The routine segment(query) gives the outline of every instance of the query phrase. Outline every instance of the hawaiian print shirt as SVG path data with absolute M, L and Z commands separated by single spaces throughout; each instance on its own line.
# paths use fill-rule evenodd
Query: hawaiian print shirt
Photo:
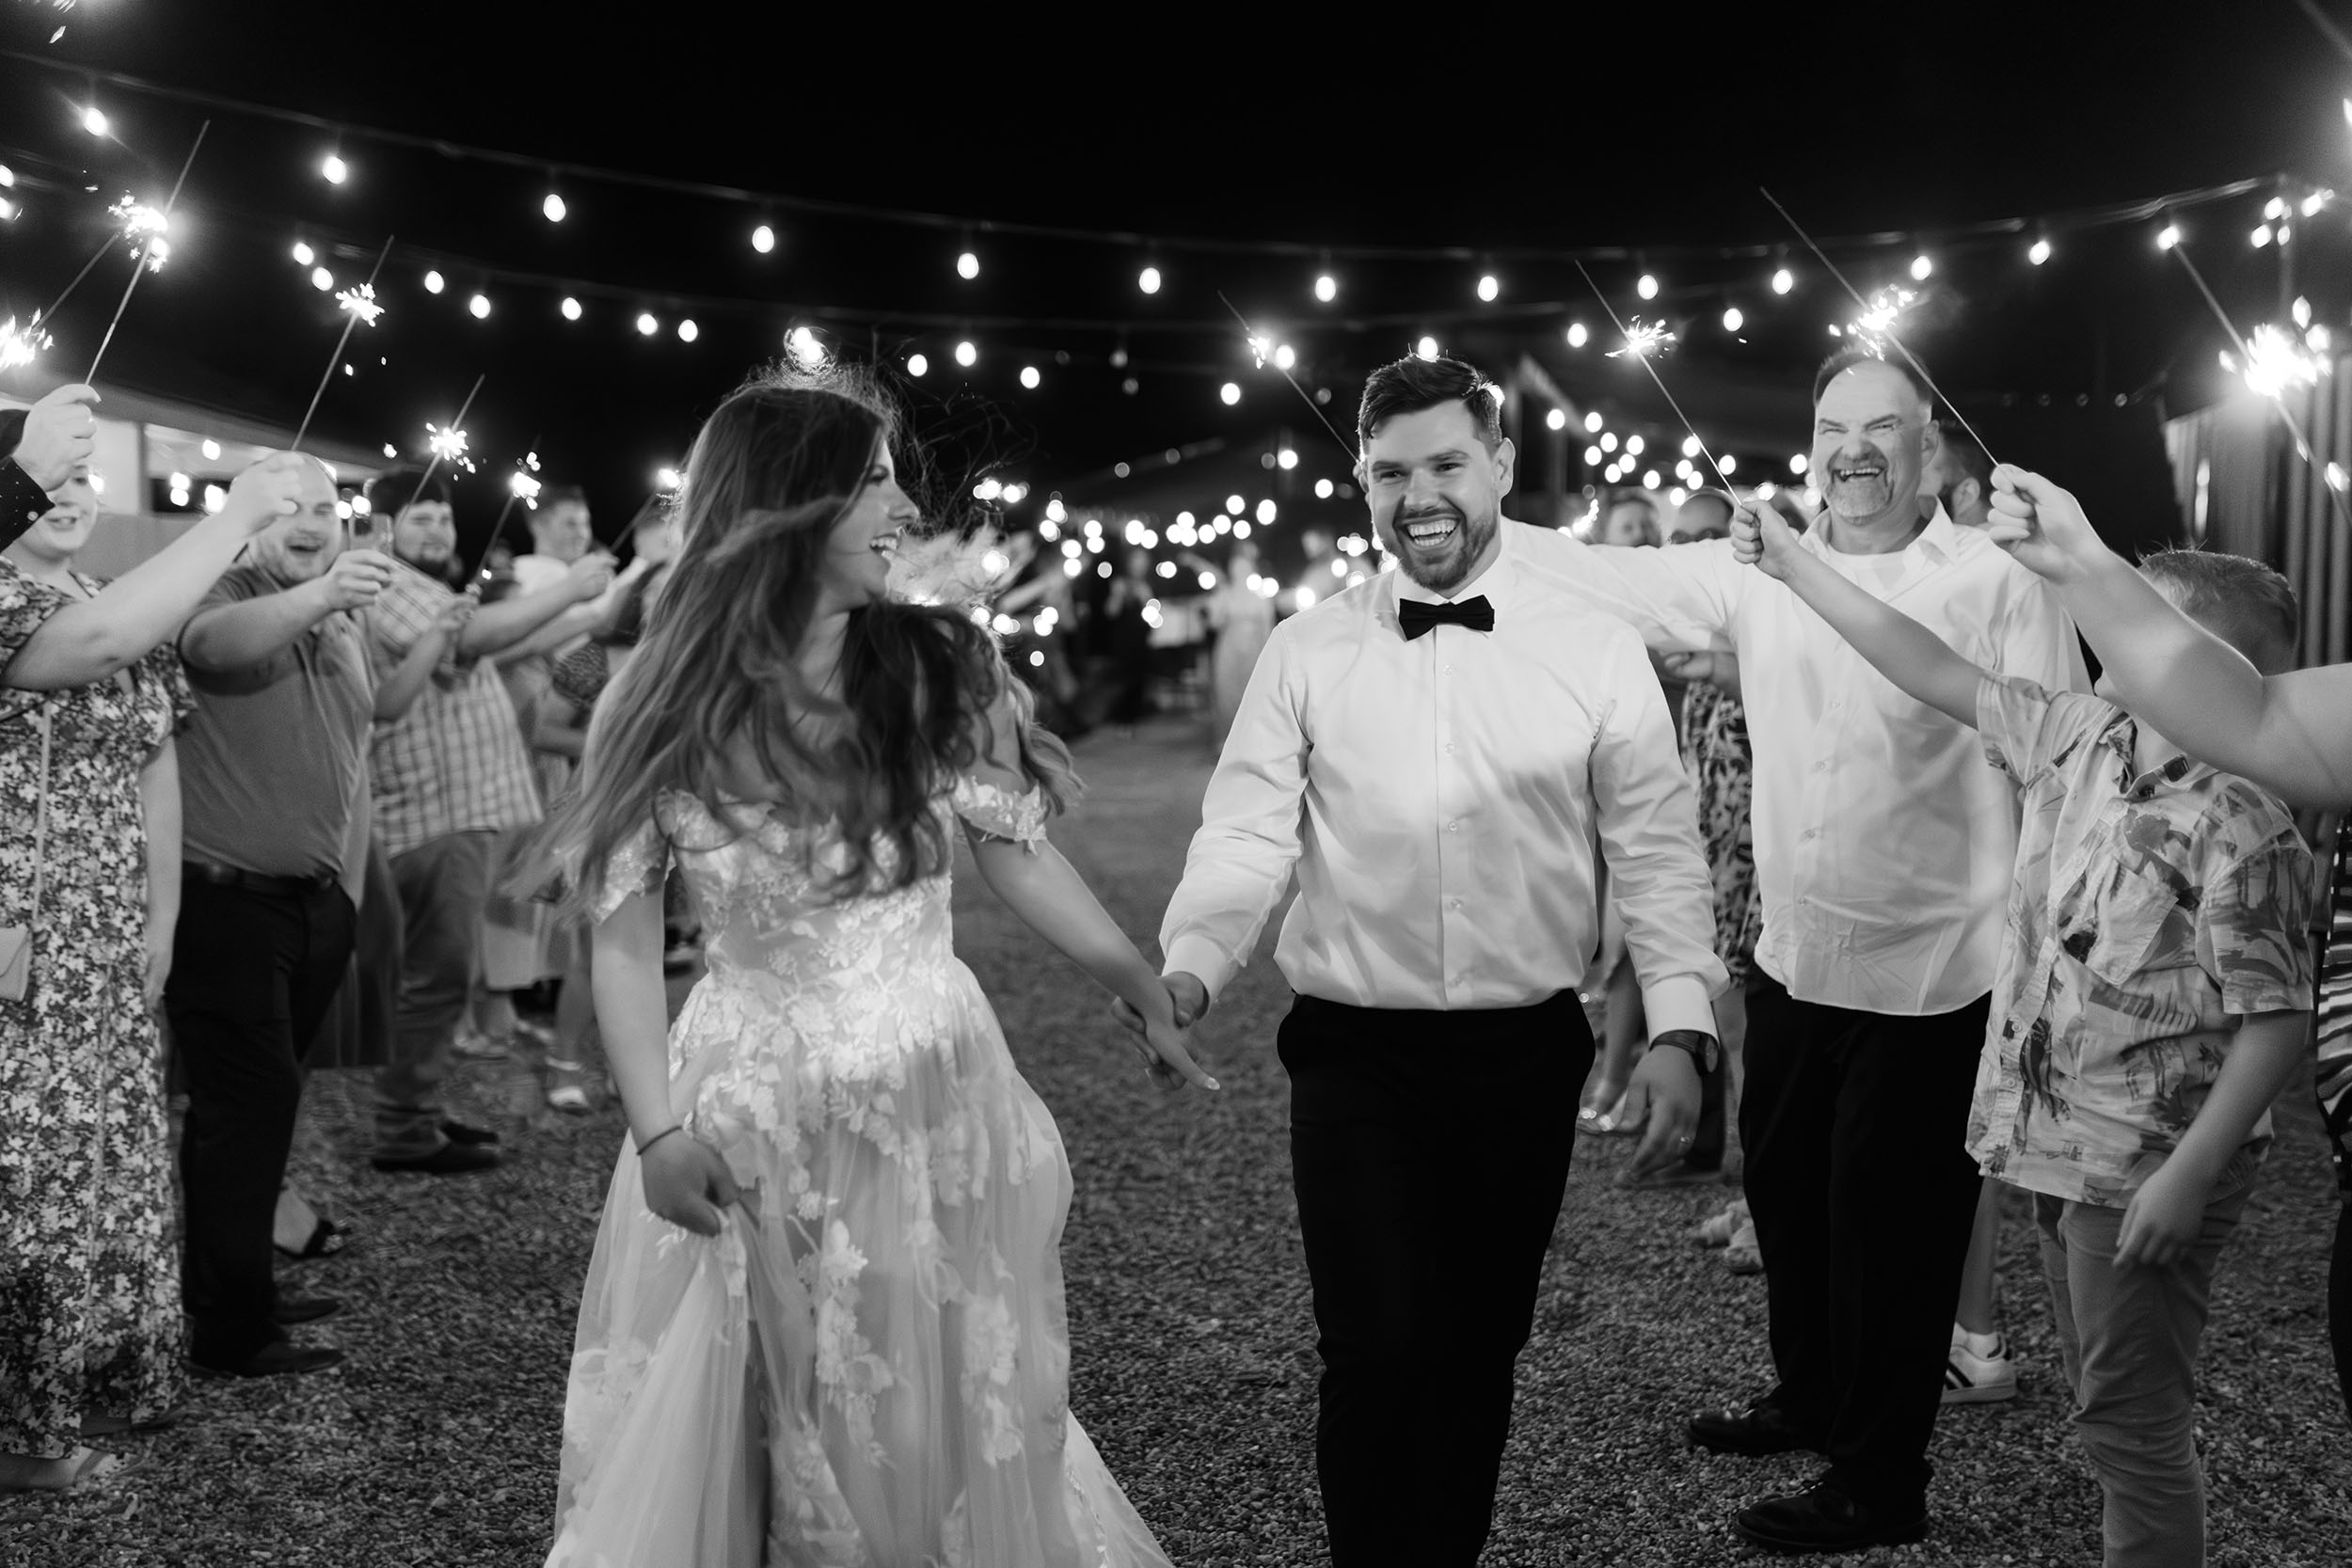
M 2210 1094 L 2241 1018 L 2312 1006 L 2312 960 L 2306 937 L 2314 866 L 2284 804 L 2250 784 L 2180 755 L 2145 774 L 2136 772 L 2137 722 L 2124 710 L 2091 695 L 2049 692 L 2024 678 L 1986 675 L 1979 689 L 1979 727 L 1990 760 L 2022 785 L 2023 824 L 1988 1029 L 1969 1117 L 1968 1148 L 1988 1175 L 2059 1198 L 2119 1208 L 2162 1164 Z M 2249 1141 L 2258 1155 L 2270 1140 L 2267 1112 Z

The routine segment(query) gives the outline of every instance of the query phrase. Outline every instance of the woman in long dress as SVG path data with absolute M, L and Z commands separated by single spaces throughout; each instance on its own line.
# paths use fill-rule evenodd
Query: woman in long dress
M 1274 602 L 1249 585 L 1260 560 L 1254 546 L 1245 542 L 1234 545 L 1223 582 L 1212 601 L 1211 615 L 1216 634 L 1211 658 L 1210 682 L 1214 729 L 1213 745 L 1220 753 L 1250 676 L 1276 624 Z
M 887 404 L 839 373 L 755 382 L 725 402 L 698 436 L 681 494 L 684 546 L 640 649 L 597 706 L 579 789 L 550 825 L 548 844 L 578 870 L 573 896 L 592 917 L 599 1024 L 632 1134 L 614 1173 L 583 1297 L 569 1386 L 551 1566 L 947 1564 L 1014 1568 L 1166 1562 L 1067 1406 L 1069 1338 L 1057 1247 L 1070 1196 L 1070 1167 L 1051 1117 L 1016 1070 L 988 1003 L 951 948 L 948 875 L 959 824 L 985 880 L 1047 940 L 1152 1020 L 1145 1056 L 1155 1080 L 1216 1086 L 1188 1057 L 1163 987 L 1043 834 L 1070 783 L 1066 752 L 1034 728 L 992 641 L 960 611 L 889 601 L 889 558 L 917 514 L 897 482 Z M 681 866 L 706 929 L 708 971 L 664 1037 L 661 882 L 671 863 Z

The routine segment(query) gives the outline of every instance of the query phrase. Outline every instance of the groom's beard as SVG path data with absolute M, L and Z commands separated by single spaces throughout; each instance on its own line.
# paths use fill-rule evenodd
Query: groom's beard
M 1401 503 L 1391 520 L 1391 531 L 1401 571 L 1422 587 L 1443 596 L 1461 585 L 1494 536 L 1498 523 L 1490 516 L 1480 525 L 1449 502 L 1407 512 Z M 1424 544 L 1413 540 L 1411 527 L 1448 521 L 1454 525 L 1448 535 Z

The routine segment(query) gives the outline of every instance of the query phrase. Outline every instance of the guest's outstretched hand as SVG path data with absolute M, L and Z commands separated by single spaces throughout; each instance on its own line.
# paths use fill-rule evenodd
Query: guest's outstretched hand
M 2074 496 L 2039 475 L 2009 464 L 1994 468 L 1987 533 L 2021 563 L 2042 577 L 2062 584 L 2111 558 Z
M 1628 1124 L 1642 1125 L 1646 1115 L 1646 1128 L 1631 1163 L 1631 1172 L 1639 1177 L 1663 1168 L 1685 1157 L 1692 1143 L 1701 1105 L 1701 1089 L 1696 1064 L 1687 1051 L 1670 1045 L 1647 1050 L 1634 1069 L 1623 1100 L 1622 1119 Z
M 722 1224 L 721 1209 L 736 1202 L 739 1193 L 731 1173 L 718 1151 L 688 1132 L 681 1132 L 655 1140 L 642 1156 L 642 1179 L 646 1205 L 657 1216 L 703 1236 L 717 1236 Z
M 97 423 L 91 406 L 100 396 L 87 385 L 69 384 L 54 389 L 28 407 L 14 461 L 45 491 L 55 491 L 66 483 L 79 467 L 91 461 Z
M 279 517 L 300 511 L 304 470 L 313 460 L 293 452 L 273 452 L 246 468 L 231 482 L 226 512 L 234 514 L 244 524 L 248 536 L 273 525 Z
M 326 575 L 317 579 L 318 590 L 332 611 L 345 611 L 363 609 L 373 604 L 391 579 L 392 559 L 373 549 L 348 549 L 337 558 Z
M 1756 566 L 1776 579 L 1786 580 L 1800 547 L 1797 536 L 1775 508 L 1765 502 L 1751 500 L 1741 505 L 1732 519 L 1730 535 L 1736 559 L 1744 564 Z

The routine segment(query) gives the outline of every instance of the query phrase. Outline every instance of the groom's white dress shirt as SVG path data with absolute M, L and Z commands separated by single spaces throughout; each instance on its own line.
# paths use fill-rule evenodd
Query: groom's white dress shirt
M 1581 983 L 1598 943 L 1595 839 L 1604 846 L 1651 1030 L 1716 1030 L 1709 1000 L 1727 981 L 1713 950 L 1712 889 L 1663 696 L 1638 636 L 1623 622 L 1527 579 L 1517 560 L 1522 529 L 1505 521 L 1499 557 L 1450 598 L 1486 598 L 1496 617 L 1490 633 L 1446 623 L 1409 641 L 1399 631 L 1398 596 L 1442 602 L 1392 569 L 1279 626 L 1257 664 L 1203 802 L 1203 820 L 1161 930 L 1167 971 L 1196 974 L 1215 996 L 1252 953 L 1265 922 L 1295 877 L 1298 895 L 1282 925 L 1275 962 L 1301 994 L 1366 1007 L 1444 1010 L 1527 1006 Z
M 1991 990 L 2016 852 L 2018 806 L 2012 784 L 1988 764 L 1976 732 L 1900 692 L 1782 583 L 1737 562 L 1727 539 L 1659 549 L 1587 546 L 1553 531 L 1520 525 L 1516 531 L 1525 575 L 1626 621 L 1655 646 L 1737 650 L 1754 763 L 1753 839 L 1765 916 L 1756 962 L 1801 1001 L 1883 1014 L 1915 1016 L 1954 1011 Z M 1957 527 L 1941 509 L 1903 550 L 1872 556 L 1837 552 L 1817 526 L 1801 546 L 1880 599 L 1923 624 L 1965 657 L 1998 674 L 2025 676 L 2051 690 L 2088 689 L 2075 631 L 2052 592 L 1979 531 Z

